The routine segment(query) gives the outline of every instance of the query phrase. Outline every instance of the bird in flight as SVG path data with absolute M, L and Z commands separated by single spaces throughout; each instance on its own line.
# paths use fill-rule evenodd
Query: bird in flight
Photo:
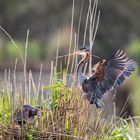
M 108 59 L 106 60 L 104 59 L 94 65 L 93 64 L 92 72 L 92 76 L 88 77 L 83 74 L 83 68 L 86 62 L 87 63 L 89 61 L 91 54 L 91 53 L 87 47 L 84 47 L 74 53 L 82 56 L 82 58 L 77 67 L 77 73 L 78 79 L 80 83 L 85 94 L 84 94 L 90 103 L 91 104 L 95 104 L 97 108 L 101 108 L 103 105 L 101 101 L 100 100 L 105 93 L 115 89 L 124 82 L 125 79 L 131 75 L 131 74 L 135 69 L 136 65 L 134 61 L 127 57 L 125 53 L 121 50 L 119 50 Z

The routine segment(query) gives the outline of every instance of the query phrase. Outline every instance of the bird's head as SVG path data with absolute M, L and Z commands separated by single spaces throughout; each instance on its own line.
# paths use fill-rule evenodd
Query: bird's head
M 90 51 L 88 47 L 81 47 L 77 52 L 76 50 L 75 54 L 79 55 L 83 55 L 82 56 L 88 53 L 90 53 Z
M 79 50 L 74 53 L 75 54 L 77 55 L 81 55 L 84 60 L 87 61 L 90 57 L 90 51 L 88 47 L 81 47 Z

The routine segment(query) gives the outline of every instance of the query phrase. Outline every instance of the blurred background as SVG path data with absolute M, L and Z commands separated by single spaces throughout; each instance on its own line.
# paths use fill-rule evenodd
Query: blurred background
M 63 54 L 67 54 L 69 45 L 70 38 L 71 26 L 72 0 L 23 0 L 0 0 L 0 24 L 10 35 L 14 40 L 19 47 L 22 53 L 25 47 L 26 32 L 28 28 L 30 30 L 29 41 L 28 53 L 27 58 L 27 70 L 39 71 L 40 67 L 40 63 L 43 63 L 43 71 L 45 72 L 50 69 L 50 61 L 54 59 L 58 45 L 58 31 L 59 33 L 59 42 L 61 55 Z M 101 11 L 100 20 L 97 34 L 94 46 L 94 54 L 106 58 L 112 54 L 116 50 L 120 48 L 126 51 L 128 55 L 136 61 L 138 66 L 140 65 L 140 0 L 99 0 L 98 9 L 102 10 Z M 0 30 L 0 70 L 2 71 L 6 68 L 14 68 L 15 59 L 18 58 L 17 70 L 21 71 L 23 68 L 20 61 L 17 51 L 11 42 L 4 33 Z M 128 110 L 130 109 L 130 113 L 140 114 L 139 104 L 140 96 L 140 76 L 139 78 L 140 71 L 139 67 L 130 79 L 128 83 L 125 83 L 125 86 L 121 87 L 119 96 L 126 94 L 125 98 L 127 99 L 128 94 L 131 93 L 131 105 Z M 83 0 L 83 9 L 81 21 L 80 33 L 79 38 L 79 45 L 83 45 L 84 32 L 86 21 L 86 19 L 89 3 L 87 0 Z M 74 21 L 73 33 L 78 32 L 78 26 L 82 1 L 82 0 L 75 0 Z M 125 101 L 120 98 L 114 101 L 118 104 L 124 104 Z M 90 44 L 89 43 L 88 35 L 86 39 L 86 45 Z M 73 41 L 74 39 L 74 33 L 73 35 Z M 119 113 L 119 107 L 118 110 Z

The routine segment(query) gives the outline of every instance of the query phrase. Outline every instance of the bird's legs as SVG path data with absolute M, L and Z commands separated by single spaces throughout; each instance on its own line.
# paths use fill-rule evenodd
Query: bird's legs
M 97 108 L 104 108 L 104 104 L 101 100 L 100 101 L 98 97 L 96 97 L 96 94 L 89 92 L 91 93 L 85 93 L 84 97 L 85 95 L 88 100 L 89 100 L 90 104 L 95 104 Z

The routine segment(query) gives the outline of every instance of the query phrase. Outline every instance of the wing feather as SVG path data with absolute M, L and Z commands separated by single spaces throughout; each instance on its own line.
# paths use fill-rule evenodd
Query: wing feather
M 123 82 L 126 78 L 127 77 L 131 75 L 131 74 L 135 69 L 136 65 L 134 61 L 128 58 L 124 52 L 120 50 L 118 50 L 115 54 L 106 61 L 103 61 L 98 63 L 93 66 L 94 71 L 93 76 L 88 79 L 88 81 L 91 80 L 90 84 L 92 83 L 94 86 L 94 92 L 98 98 L 101 98 L 103 94 L 118 87 L 119 85 L 123 83 Z M 101 70 L 102 69 L 104 70 Z

